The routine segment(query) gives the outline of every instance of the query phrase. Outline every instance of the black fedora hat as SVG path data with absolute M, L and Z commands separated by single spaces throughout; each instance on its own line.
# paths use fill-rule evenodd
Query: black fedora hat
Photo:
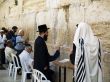
M 41 25 L 38 26 L 38 31 L 36 32 L 45 32 L 49 29 L 51 28 L 47 28 L 47 25 L 45 24 Z
M 13 26 L 12 29 L 18 29 L 18 27 L 17 26 Z

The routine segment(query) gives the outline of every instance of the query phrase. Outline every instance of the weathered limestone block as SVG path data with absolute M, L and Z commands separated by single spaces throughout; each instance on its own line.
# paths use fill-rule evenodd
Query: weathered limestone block
M 105 22 L 101 21 L 103 22 L 100 22 L 96 23 L 98 22 L 93 22 L 92 25 L 93 30 L 96 36 L 98 36 L 101 41 L 102 47 L 103 50 L 107 52 L 110 52 L 110 42 L 109 44 L 110 36 L 109 38 L 110 35 L 109 30 L 110 30 L 109 26 L 110 26 L 109 22 Z
M 46 14 L 46 19 L 47 21 L 46 22 L 50 28 L 53 27 L 55 27 L 57 22 L 58 10 L 59 9 L 51 9 L 47 11 Z
M 12 7 L 10 11 L 10 15 L 13 16 L 21 14 L 20 13 L 20 11 L 19 6 L 14 6 L 16 7 Z
M 20 18 L 20 21 L 19 21 L 22 28 L 25 29 L 25 35 L 27 40 L 27 38 L 31 41 L 33 41 L 35 38 L 35 34 L 36 28 L 35 30 L 36 24 L 35 20 L 36 21 L 35 19 L 36 13 L 28 13 L 26 14 L 22 14 Z
M 46 0 L 46 6 L 48 9 L 53 8 L 61 8 L 62 7 L 70 4 L 70 0 Z
M 25 36 L 26 40 L 27 38 L 31 41 L 34 40 L 34 35 L 35 37 L 34 33 L 35 34 L 34 30 L 35 28 L 35 13 L 26 13 L 28 14 L 23 14 L 19 15 L 11 16 L 8 18 L 7 19 L 5 22 L 6 24 L 6 28 L 7 26 L 10 30 L 12 27 L 13 26 L 17 26 L 19 30 L 20 29 L 23 29 L 25 32 Z
M 37 26 L 44 24 L 46 24 L 46 13 L 47 12 L 43 11 L 41 12 L 40 12 L 36 14 L 36 18 Z
M 51 9 L 47 11 L 46 14 L 46 23 L 49 28 L 50 28 L 49 31 L 48 43 L 52 45 L 51 46 L 55 44 L 55 38 L 56 32 L 55 28 L 57 24 L 57 19 L 58 13 L 58 9 Z
M 109 78 L 110 74 L 110 53 L 105 53 L 102 61 L 103 61 L 103 76 L 104 82 L 110 82 L 110 76 Z
M 7 1 L 6 1 L 0 4 L 0 18 L 1 22 L 3 22 L 4 19 L 4 22 L 6 18 L 7 18 L 9 14 L 8 8 L 9 9 L 8 7 L 11 2 Z M 2 25 L 4 23 L 0 24 Z
M 70 0 L 59 0 L 60 4 L 59 2 L 60 7 L 69 5 L 70 4 Z
M 84 4 L 90 4 L 88 3 L 92 2 L 92 0 L 70 0 L 70 4 L 74 5 L 75 4 L 81 4 L 79 5 Z
M 36 11 L 40 11 L 45 9 L 45 4 L 46 6 L 45 1 L 46 0 L 30 0 L 32 1 L 28 0 L 25 0 L 23 6 L 24 12 L 28 12 L 33 10 Z
M 84 20 L 84 18 L 83 15 L 84 17 L 83 12 L 84 14 L 83 8 L 79 6 L 71 5 L 69 9 L 69 23 L 73 26 L 72 24 L 76 24 Z
M 110 8 L 106 6 L 104 5 L 106 4 L 98 3 L 92 3 L 94 4 L 90 4 L 87 8 L 86 6 L 85 16 L 87 17 L 87 21 L 91 22 L 95 22 L 94 21 L 96 22 L 101 21 L 110 21 L 110 16 L 109 18 L 110 11 L 109 13 Z
M 67 28 L 67 24 L 65 16 L 65 12 L 64 9 L 59 9 L 58 13 L 57 24 L 55 28 L 57 30 L 56 35 L 56 40 L 55 44 L 61 46 L 65 45 L 66 41 L 66 34 Z
M 48 9 L 53 8 L 58 8 L 59 7 L 58 3 L 59 5 L 59 0 L 46 0 L 46 6 Z
M 18 26 L 19 28 L 19 20 L 18 16 L 11 16 L 7 18 L 6 23 L 6 25 L 10 30 L 12 26 Z
M 0 0 L 0 5 L 1 3 L 5 0 Z

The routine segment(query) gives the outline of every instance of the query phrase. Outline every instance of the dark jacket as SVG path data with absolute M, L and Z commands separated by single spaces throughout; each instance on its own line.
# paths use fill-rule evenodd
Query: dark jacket
M 10 31 L 6 34 L 6 36 L 7 40 L 11 40 L 12 41 L 14 46 L 16 45 L 16 36 L 12 30 Z
M 57 57 L 58 59 L 58 57 L 60 54 L 61 53 L 57 50 L 55 54 L 53 55 L 55 56 L 50 56 L 48 52 L 47 46 L 43 38 L 39 36 L 38 37 L 35 41 L 34 48 L 34 69 L 37 69 L 41 71 L 42 72 L 44 72 L 44 68 L 47 67 L 48 70 L 49 68 L 49 62 L 55 60 Z
M 73 44 L 73 49 L 71 54 L 70 55 L 70 60 L 73 65 L 75 64 L 75 59 L 76 47 L 74 43 Z

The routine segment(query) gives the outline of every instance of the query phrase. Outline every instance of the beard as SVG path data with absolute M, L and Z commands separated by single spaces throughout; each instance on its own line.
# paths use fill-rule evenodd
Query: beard
M 47 35 L 44 35 L 44 40 L 47 41 L 48 37 Z

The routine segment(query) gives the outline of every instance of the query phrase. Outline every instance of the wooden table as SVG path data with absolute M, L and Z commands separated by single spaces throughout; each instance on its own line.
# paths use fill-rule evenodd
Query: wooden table
M 66 82 L 66 69 L 69 68 L 67 69 L 72 69 L 73 71 L 74 67 L 74 66 L 70 61 L 66 62 L 63 63 L 58 61 L 59 60 L 57 60 L 53 61 L 54 64 L 59 67 L 59 82 L 61 82 L 61 70 L 62 72 L 61 68 L 64 68 L 64 82 Z

